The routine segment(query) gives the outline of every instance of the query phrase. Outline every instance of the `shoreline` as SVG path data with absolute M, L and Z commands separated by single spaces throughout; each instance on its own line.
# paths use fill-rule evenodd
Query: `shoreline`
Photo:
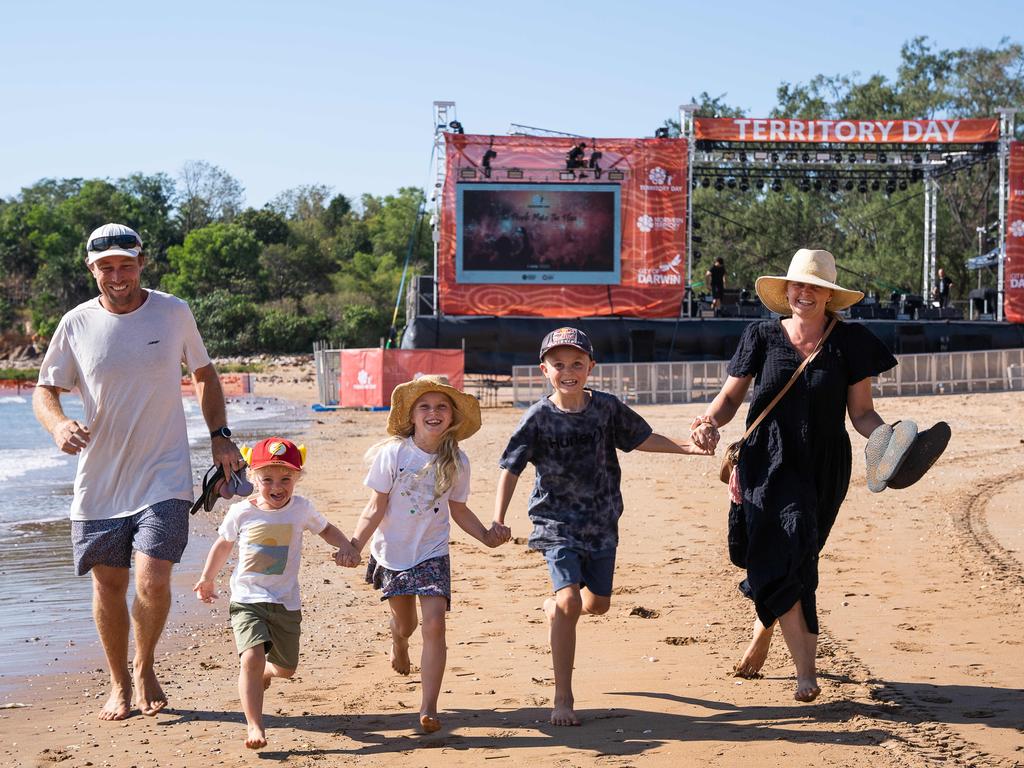
M 1018 393 L 879 400 L 885 419 L 949 420 L 955 437 L 939 466 L 912 490 L 875 495 L 864 488 L 863 441 L 854 435 L 854 481 L 821 562 L 819 671 L 823 697 L 812 706 L 792 702 L 793 672 L 782 642 L 773 645 L 761 680 L 737 680 L 728 673 L 748 640 L 753 611 L 735 588 L 742 573 L 728 563 L 725 550 L 725 493 L 717 478 L 718 458 L 621 454 L 625 507 L 612 608 L 608 615 L 581 620 L 574 686 L 583 727 L 562 730 L 546 724 L 552 687 L 545 621 L 539 607 L 549 587 L 543 561 L 523 545 L 529 527 L 524 510 L 533 471 L 524 472 L 508 515 L 516 542 L 488 551 L 453 526 L 452 546 L 453 606 L 448 618 L 448 662 L 440 704 L 445 729 L 428 737 L 415 733 L 419 675 L 396 676 L 387 663 L 387 611 L 359 572 L 335 567 L 323 542 L 307 536 L 302 559 L 303 635 L 299 672 L 293 680 L 273 683 L 265 704 L 270 745 L 258 757 L 241 746 L 244 728 L 237 698 L 237 663 L 222 597 L 207 616 L 167 634 L 158 649 L 158 669 L 171 705 L 155 718 L 136 717 L 111 725 L 93 719 L 106 679 L 93 672 L 50 679 L 51 690 L 33 690 L 32 709 L 1 711 L 4 757 L 12 765 L 60 761 L 70 766 L 245 765 L 262 758 L 309 766 L 346 759 L 364 766 L 450 765 L 460 768 L 506 759 L 550 765 L 672 766 L 800 763 L 804 765 L 900 768 L 942 761 L 1011 766 L 1024 754 L 1024 672 L 1018 663 L 1024 635 L 1024 596 L 1014 582 L 1024 574 L 1024 561 L 1014 542 L 977 538 L 978 527 L 991 511 L 991 534 L 1013 528 L 1011 501 L 1024 482 Z M 364 505 L 362 450 L 382 436 L 386 413 L 340 411 L 317 415 L 305 436 L 311 467 L 300 491 L 347 533 Z M 498 456 L 521 410 L 485 409 L 483 429 L 465 444 L 474 466 L 471 506 L 483 519 L 490 516 Z M 637 409 L 660 433 L 683 434 L 700 406 L 644 406 Z M 415 666 L 421 644 L 415 634 L 412 652 Z
M 4 610 L 14 612 L 15 626 L 32 626 L 25 621 L 35 612 L 60 616 L 53 629 L 45 625 L 23 637 L 14 632 L 12 651 L 6 659 L 19 672 L 0 671 L 0 707 L 31 699 L 33 690 L 51 691 L 53 682 L 106 667 L 101 645 L 90 614 L 91 578 L 75 576 L 70 545 L 70 526 L 66 514 L 57 518 L 6 523 L 11 536 L 3 543 L 9 553 L 2 574 L 29 567 L 39 574 L 32 583 L 41 593 L 26 598 L 23 608 L 15 604 L 0 607 L 0 616 Z M 191 588 L 202 569 L 209 546 L 216 536 L 216 530 L 229 502 L 221 499 L 210 513 L 201 510 L 190 520 L 189 541 L 181 561 L 175 565 L 172 576 L 172 603 L 164 638 L 174 635 L 187 635 L 197 626 L 216 625 L 221 621 L 193 596 Z M 227 397 L 229 403 L 285 401 L 289 406 L 283 413 L 286 423 L 292 422 L 300 409 L 308 407 L 302 383 L 292 381 L 280 387 L 281 391 Z M 239 431 L 242 436 L 257 433 L 259 421 L 252 419 Z M 204 467 L 193 446 L 193 473 L 201 478 Z M 157 648 L 157 654 L 169 653 L 162 641 Z M 134 581 L 129 585 L 129 602 L 134 594 Z M 23 544 L 27 552 L 23 557 L 16 549 Z M 256 405 L 256 412 L 263 410 L 264 405 Z M 306 417 L 306 430 L 312 420 Z

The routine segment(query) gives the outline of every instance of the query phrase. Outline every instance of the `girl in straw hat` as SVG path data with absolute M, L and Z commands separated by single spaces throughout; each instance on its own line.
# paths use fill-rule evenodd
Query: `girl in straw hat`
M 495 522 L 488 530 L 467 505 L 471 465 L 458 443 L 476 432 L 481 424 L 478 400 L 450 386 L 444 377 L 426 376 L 394 388 L 387 426 L 389 438 L 371 448 L 366 457 L 372 464 L 364 482 L 370 489 L 370 499 L 357 524 L 351 543 L 360 552 L 370 539 L 371 551 L 366 580 L 381 590 L 381 600 L 387 600 L 391 611 L 391 666 L 403 676 L 410 672 L 409 639 L 418 625 L 416 602 L 418 596 L 422 622 L 423 647 L 421 657 L 422 697 L 419 722 L 424 733 L 441 729 L 437 706 L 446 659 L 445 612 L 450 608 L 449 517 L 469 534 L 490 548 L 509 541 L 510 529 Z
M 734 670 L 741 677 L 757 677 L 765 660 L 777 621 L 796 666 L 796 700 L 808 702 L 819 696 L 815 664 L 818 623 L 815 596 L 818 580 L 818 557 L 848 489 L 851 470 L 851 447 L 843 413 L 848 413 L 855 429 L 866 438 L 883 422 L 872 402 L 871 378 L 897 364 L 885 346 L 864 326 L 839 322 L 836 313 L 858 302 L 864 294 L 837 285 L 835 259 L 828 251 L 801 249 L 793 256 L 786 276 L 761 276 L 756 283 L 757 294 L 768 309 L 784 317 L 749 324 L 729 365 L 727 381 L 704 415 L 692 423 L 694 444 L 712 449 L 719 443 L 719 428 L 732 420 L 753 382 L 754 390 L 746 421 L 750 425 L 784 387 L 804 360 L 823 342 L 814 358 L 743 444 L 733 477 L 729 521 L 729 547 L 731 560 L 748 573 L 739 589 L 754 601 L 757 617 L 752 641 Z

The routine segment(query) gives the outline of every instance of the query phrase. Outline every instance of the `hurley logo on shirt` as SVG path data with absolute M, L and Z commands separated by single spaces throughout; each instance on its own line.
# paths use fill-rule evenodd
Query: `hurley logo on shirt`
M 596 444 L 603 437 L 603 430 L 599 427 L 592 432 L 587 433 L 581 432 L 565 435 L 556 435 L 546 438 L 546 442 L 550 448 L 572 448 L 580 446 Z

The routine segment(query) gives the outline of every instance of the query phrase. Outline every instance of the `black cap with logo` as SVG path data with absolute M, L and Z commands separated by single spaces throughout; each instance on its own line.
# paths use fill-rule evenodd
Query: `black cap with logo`
M 585 353 L 593 359 L 594 355 L 591 342 L 586 334 L 581 330 L 571 327 L 563 327 L 550 332 L 544 337 L 540 349 L 540 359 L 543 360 L 544 355 L 552 348 L 559 346 L 568 346 L 576 348 Z

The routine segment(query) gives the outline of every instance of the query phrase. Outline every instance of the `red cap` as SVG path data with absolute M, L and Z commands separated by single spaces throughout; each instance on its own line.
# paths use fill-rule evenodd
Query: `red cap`
M 251 468 L 256 469 L 265 466 L 275 464 L 287 466 L 301 472 L 303 461 L 303 456 L 300 450 L 292 441 L 278 437 L 263 439 L 252 448 L 249 464 Z

